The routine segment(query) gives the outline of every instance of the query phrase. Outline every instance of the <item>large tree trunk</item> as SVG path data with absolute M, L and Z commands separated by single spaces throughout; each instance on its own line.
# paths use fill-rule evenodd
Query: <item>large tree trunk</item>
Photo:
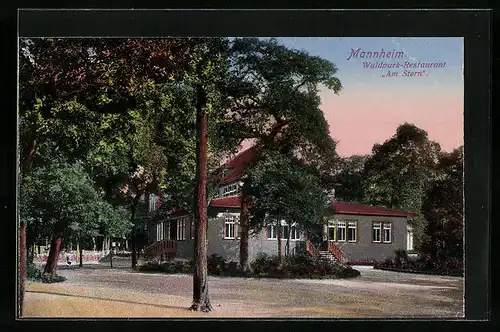
M 133 226 L 132 226 L 131 245 L 131 262 L 132 268 L 136 268 L 138 264 L 137 254 L 136 237 L 135 229 L 135 225 Z
M 57 266 L 62 240 L 62 231 L 55 231 L 51 242 L 51 245 L 47 262 L 44 269 L 44 273 L 54 275 Z
M 245 194 L 245 190 L 242 190 L 241 202 L 240 225 L 240 268 L 242 273 L 248 271 L 248 252 L 249 230 L 249 197 Z
M 19 305 L 18 312 L 19 316 L 23 316 L 23 309 L 24 297 L 25 289 L 24 284 L 27 274 L 27 261 L 26 238 L 26 232 L 27 226 L 25 221 L 20 220 L 19 227 L 19 264 L 18 271 L 19 269 L 18 282 L 18 295 Z M 28 144 L 28 152 L 24 161 L 20 166 L 21 166 L 22 173 L 23 175 L 27 173 L 31 170 L 33 163 L 34 155 L 36 150 L 37 144 L 37 140 L 33 137 L 27 142 L 31 141 L 31 144 Z
M 27 227 L 26 232 L 26 247 L 28 250 L 27 262 L 27 266 L 31 265 L 33 262 L 34 257 L 35 253 L 36 242 L 35 231 L 29 227 Z
M 19 272 L 18 277 L 18 315 L 21 317 L 23 314 L 24 292 L 24 281 L 26 278 L 27 273 L 26 250 L 26 223 L 22 220 L 20 220 L 19 235 L 19 264 L 18 268 Z
M 79 267 L 83 267 L 83 248 L 81 243 L 79 243 Z
M 279 219 L 278 217 L 277 228 L 277 234 L 278 252 L 278 260 L 281 265 L 282 259 L 282 251 L 281 236 L 282 238 L 281 231 L 281 224 Z
M 132 206 L 131 211 L 132 212 L 131 219 L 133 226 L 132 225 L 131 240 L 131 262 L 132 268 L 136 268 L 138 264 L 137 253 L 137 243 L 136 239 L 135 220 L 137 202 L 134 202 L 134 206 Z
M 202 85 L 198 83 L 197 90 L 196 123 L 197 134 L 196 141 L 196 175 L 197 181 L 195 199 L 195 211 L 194 215 L 195 221 L 195 269 L 193 277 L 193 303 L 189 310 L 207 312 L 212 310 L 208 292 L 207 271 L 207 255 L 206 238 L 207 216 L 206 184 L 207 182 L 207 115 L 204 110 L 206 98 Z

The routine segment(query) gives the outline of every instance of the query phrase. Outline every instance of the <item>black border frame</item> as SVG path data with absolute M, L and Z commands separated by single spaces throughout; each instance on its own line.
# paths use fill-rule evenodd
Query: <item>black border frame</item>
M 119 37 L 214 36 L 283 36 L 408 37 L 430 37 L 449 36 L 464 37 L 465 106 L 464 111 L 465 169 L 465 220 L 474 220 L 474 224 L 466 224 L 466 320 L 482 320 L 490 318 L 490 259 L 491 169 L 491 46 L 492 12 L 488 10 L 431 10 L 422 11 L 368 10 L 359 11 L 343 10 L 338 11 L 326 10 L 301 11 L 297 10 L 175 10 L 171 11 L 123 10 L 76 11 L 70 10 L 18 11 L 19 36 L 114 36 Z M 16 136 L 7 136 L 14 150 L 10 157 L 16 161 Z M 270 320 L 283 323 L 283 329 L 297 327 L 295 321 L 289 323 L 278 320 Z M 15 27 L 9 26 L 7 31 L 2 23 L 2 33 L 13 34 Z M 9 177 L 7 182 L 16 188 L 16 176 Z M 15 200 L 9 198 L 9 203 L 13 208 L 13 218 L 15 221 Z M 11 100 L 6 107 L 16 109 L 16 100 Z M 13 301 L 8 301 L 8 312 L 14 312 Z M 16 127 L 16 112 L 8 115 Z M 9 248 L 15 248 L 16 239 L 10 239 Z M 13 83 L 2 91 L 14 92 Z M 22 325 L 31 325 L 32 321 L 23 320 Z M 15 175 L 15 165 L 9 164 L 12 170 Z M 175 322 L 161 321 L 170 325 Z M 10 75 L 14 70 L 9 66 Z M 17 44 L 15 55 L 17 64 Z M 241 319 L 249 323 L 253 320 Z M 320 323 L 325 320 L 312 320 Z

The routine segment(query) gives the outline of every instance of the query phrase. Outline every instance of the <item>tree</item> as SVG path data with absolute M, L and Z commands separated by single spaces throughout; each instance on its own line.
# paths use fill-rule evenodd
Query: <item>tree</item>
M 339 199 L 352 202 L 361 202 L 365 199 L 364 186 L 364 171 L 365 163 L 369 157 L 364 155 L 353 155 L 345 158 L 341 158 L 338 166 L 340 170 L 334 175 L 335 181 L 340 184 L 334 195 Z
M 97 221 L 102 220 L 116 219 L 123 221 L 115 209 L 105 202 L 95 187 L 95 185 L 81 163 L 70 164 L 56 163 L 46 167 L 40 167 L 23 177 L 21 184 L 21 218 L 26 221 L 41 220 L 46 228 L 53 234 L 48 259 L 43 272 L 54 275 L 63 237 L 71 225 L 75 229 L 90 231 L 97 228 Z
M 56 156 L 79 158 L 87 152 L 95 143 L 96 123 L 99 123 L 103 114 L 118 114 L 133 106 L 135 101 L 133 93 L 136 86 L 149 82 L 168 81 L 176 71 L 171 65 L 174 55 L 177 51 L 175 46 L 163 40 L 93 39 L 62 39 L 40 38 L 40 39 L 20 39 L 19 79 L 20 143 L 20 175 L 24 176 L 39 165 L 43 165 Z M 19 227 L 20 250 L 19 255 L 19 275 L 18 286 L 21 315 L 24 295 L 24 280 L 26 276 L 26 222 L 20 218 Z M 127 94 L 127 98 L 115 98 L 115 96 Z
M 463 146 L 450 153 L 441 153 L 437 167 L 437 175 L 432 181 L 424 197 L 422 208 L 422 212 L 428 223 L 425 232 L 427 238 L 423 247 L 424 253 L 430 254 L 432 258 L 442 262 L 452 258 L 463 260 L 463 227 L 464 223 L 463 210 Z
M 129 110 L 138 108 L 142 93 L 150 88 L 170 82 L 183 75 L 190 60 L 190 49 L 183 38 L 155 39 L 60 39 L 43 38 L 39 39 L 21 39 L 20 44 L 20 134 L 21 173 L 23 177 L 39 165 L 44 165 L 55 156 L 63 156 L 69 160 L 86 156 L 91 148 L 103 142 L 102 137 L 111 134 L 120 133 L 120 129 L 126 128 Z M 19 227 L 20 249 L 19 298 L 22 303 L 26 273 L 25 222 L 21 218 Z M 111 165 L 108 171 L 117 167 L 118 175 L 113 173 L 112 179 L 105 176 L 95 177 L 111 197 L 115 184 L 123 180 L 124 166 L 130 163 Z M 92 176 L 99 174 L 98 167 L 92 168 Z M 118 134 L 116 140 L 123 145 L 127 145 Z M 114 144 L 104 144 L 104 148 L 110 149 Z
M 298 160 L 282 154 L 276 151 L 265 151 L 253 168 L 248 171 L 248 190 L 247 195 L 251 198 L 250 219 L 249 225 L 251 230 L 260 231 L 271 219 L 275 220 L 278 228 L 278 257 L 281 261 L 281 222 L 282 218 L 288 226 L 287 241 L 287 255 L 289 251 L 289 240 L 292 227 L 305 231 L 309 231 L 323 222 L 323 217 L 327 195 L 327 190 L 322 186 L 321 179 L 311 170 L 311 166 L 303 164 Z
M 279 44 L 273 39 L 265 41 L 254 38 L 238 38 L 233 40 L 230 52 L 230 74 L 225 92 L 228 111 L 225 120 L 219 127 L 222 137 L 236 146 L 246 139 L 253 139 L 258 149 L 277 149 L 285 153 L 292 151 L 326 174 L 336 158 L 335 143 L 330 137 L 328 125 L 320 108 L 319 86 L 321 85 L 337 94 L 341 88 L 341 83 L 335 76 L 337 70 L 335 65 L 326 60 L 310 55 L 305 52 L 289 49 Z M 240 222 L 240 268 L 245 272 L 248 268 L 248 210 L 247 184 L 245 180 L 242 192 Z M 248 167 L 252 165 L 252 160 Z
M 440 148 L 439 144 L 429 140 L 427 132 L 411 124 L 405 123 L 397 128 L 396 134 L 381 145 L 377 144 L 373 147 L 371 157 L 366 161 L 364 173 L 365 181 L 365 200 L 371 204 L 411 211 L 418 214 L 410 221 L 413 225 L 415 240 L 415 245 L 417 249 L 422 242 L 426 221 L 421 211 L 424 195 L 433 177 Z
M 223 82 L 227 66 L 226 60 L 227 52 L 227 40 L 218 38 L 194 40 L 198 43 L 195 52 L 198 56 L 193 63 L 193 69 L 190 79 L 191 84 L 195 87 L 196 95 L 196 185 L 194 214 L 195 230 L 195 269 L 193 277 L 193 302 L 189 310 L 207 312 L 213 309 L 209 298 L 207 276 L 207 249 L 206 244 L 207 210 L 207 197 L 206 193 L 207 185 L 208 149 L 208 136 L 207 129 L 210 117 L 216 118 L 221 111 L 221 96 L 218 88 Z
M 79 266 L 83 267 L 83 245 L 91 243 L 91 239 L 98 236 L 109 236 L 115 238 L 124 238 L 130 231 L 133 225 L 130 221 L 130 213 L 126 207 L 122 206 L 118 206 L 116 207 L 103 200 L 103 201 L 97 203 L 96 207 L 99 212 L 99 219 L 89 220 L 85 222 L 75 221 L 70 224 L 67 230 L 67 234 L 65 237 L 76 240 L 79 245 Z

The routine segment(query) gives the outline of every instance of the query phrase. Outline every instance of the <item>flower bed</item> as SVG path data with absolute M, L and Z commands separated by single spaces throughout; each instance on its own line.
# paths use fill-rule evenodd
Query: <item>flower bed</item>
M 402 272 L 439 275 L 464 276 L 464 271 L 463 262 L 454 258 L 449 258 L 445 260 L 434 260 L 428 255 L 423 256 L 416 259 L 409 259 L 408 254 L 403 250 L 397 250 L 395 253 L 395 259 L 388 258 L 383 262 L 376 264 L 373 268 L 384 270 Z
M 318 259 L 314 259 L 307 255 L 298 255 L 286 258 L 279 265 L 277 257 L 264 254 L 259 254 L 256 258 L 250 265 L 250 271 L 244 274 L 240 272 L 236 262 L 227 262 L 220 256 L 214 254 L 208 257 L 207 266 L 209 276 L 210 275 L 237 277 L 272 278 L 307 278 L 316 279 L 352 278 L 361 275 L 358 271 L 347 265 L 334 262 L 326 262 Z M 138 271 L 161 272 L 174 274 L 177 273 L 193 273 L 194 269 L 194 262 L 169 261 L 165 262 L 152 261 L 138 267 Z
M 457 272 L 445 272 L 437 270 L 415 270 L 407 268 L 401 269 L 403 268 L 395 268 L 380 266 L 374 266 L 375 269 L 390 271 L 397 272 L 411 273 L 416 274 L 437 275 L 450 276 L 463 277 L 463 273 Z

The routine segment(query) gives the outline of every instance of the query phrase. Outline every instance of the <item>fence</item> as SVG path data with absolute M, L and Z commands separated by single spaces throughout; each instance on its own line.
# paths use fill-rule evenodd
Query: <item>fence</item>
M 104 257 L 108 253 L 101 251 L 92 251 L 84 250 L 82 254 L 82 260 L 83 264 L 99 264 L 99 260 Z M 71 262 L 71 265 L 75 264 L 79 264 L 79 253 L 76 251 L 72 251 L 68 252 L 63 252 L 59 254 L 58 261 L 57 265 L 64 265 L 68 264 L 68 261 Z M 40 264 L 46 264 L 48 258 L 48 254 L 38 254 L 34 256 L 33 262 Z

